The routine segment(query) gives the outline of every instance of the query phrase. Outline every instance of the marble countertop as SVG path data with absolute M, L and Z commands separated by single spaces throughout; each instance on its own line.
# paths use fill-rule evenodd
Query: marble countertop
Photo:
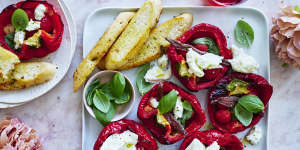
M 71 11 L 77 25 L 78 35 L 77 48 L 70 68 L 67 74 L 61 82 L 53 89 L 46 94 L 37 99 L 26 104 L 15 108 L 5 109 L 0 110 L 0 114 L 1 118 L 5 116 L 13 116 L 18 117 L 38 131 L 44 145 L 45 150 L 81 150 L 81 98 L 82 92 L 73 93 L 72 87 L 73 83 L 72 75 L 77 66 L 80 62 L 82 58 L 82 34 L 84 22 L 90 12 L 99 7 L 120 6 L 125 6 L 136 7 L 140 6 L 143 2 L 142 0 L 65 0 Z M 282 63 L 278 61 L 273 52 L 273 46 L 271 46 L 271 82 L 274 87 L 274 93 L 270 105 L 271 108 L 269 125 L 270 129 L 270 150 L 278 150 L 295 149 L 299 148 L 300 138 L 300 122 L 299 118 L 300 114 L 299 107 L 300 109 L 300 71 L 291 67 L 282 68 Z M 287 2 L 279 0 L 249 0 L 241 5 L 248 6 L 257 8 L 263 11 L 267 17 L 270 25 L 272 16 L 279 12 L 279 6 L 286 4 L 290 5 L 298 3 L 299 5 L 299 0 L 286 0 Z M 163 5 L 173 6 L 194 5 L 208 5 L 204 0 L 164 0 Z

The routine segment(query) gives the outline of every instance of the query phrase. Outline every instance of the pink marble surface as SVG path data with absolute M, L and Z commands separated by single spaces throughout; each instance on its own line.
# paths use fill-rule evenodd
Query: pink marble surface
M 143 3 L 143 0 L 65 0 L 71 11 L 77 25 L 78 33 L 77 49 L 71 66 L 67 74 L 61 82 L 52 90 L 43 96 L 25 105 L 14 108 L 0 110 L 0 116 L 15 116 L 21 118 L 24 122 L 37 130 L 41 137 L 45 150 L 81 150 L 81 96 L 82 92 L 73 93 L 72 88 L 73 84 L 72 79 L 73 72 L 82 58 L 82 33 L 84 22 L 90 12 L 99 7 L 120 6 L 128 6 L 132 7 L 139 6 Z M 270 122 L 270 150 L 295 150 L 300 148 L 300 122 L 299 118 L 300 114 L 299 107 L 300 109 L 300 71 L 291 67 L 282 68 L 282 63 L 277 60 L 271 48 L 271 81 L 274 88 L 274 94 L 271 101 Z M 249 0 L 241 5 L 258 8 L 263 11 L 268 18 L 269 23 L 271 23 L 271 17 L 279 11 L 279 5 L 286 4 L 300 4 L 300 0 L 286 0 L 286 2 L 279 0 Z M 163 0 L 164 5 L 182 6 L 183 5 L 205 5 L 206 1 L 196 0 Z

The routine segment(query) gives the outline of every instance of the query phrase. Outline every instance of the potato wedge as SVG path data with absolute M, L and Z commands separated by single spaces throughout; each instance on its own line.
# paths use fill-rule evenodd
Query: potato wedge
M 143 5 L 138 11 L 124 31 L 113 45 L 105 58 L 105 68 L 110 70 L 114 70 L 126 64 L 128 59 L 133 57 L 136 56 L 138 48 L 143 46 L 147 39 L 149 35 L 150 31 L 156 24 L 160 15 L 161 9 L 161 0 L 147 0 Z
M 102 36 L 98 41 L 91 51 L 89 53 L 83 60 L 77 68 L 74 73 L 73 78 L 74 82 L 73 89 L 75 93 L 81 86 L 85 81 L 87 77 L 91 74 L 95 67 L 99 62 L 105 55 L 109 49 L 113 44 L 126 27 L 128 23 L 132 18 L 134 16 L 135 12 L 121 12 L 116 18 L 111 25 Z
M 142 65 L 153 60 L 157 58 L 161 55 L 162 51 L 163 48 L 167 48 L 170 44 L 169 42 L 164 39 L 167 37 L 172 39 L 176 39 L 179 37 L 191 27 L 193 21 L 193 17 L 192 14 L 186 13 L 184 13 L 156 27 L 151 33 L 147 41 L 143 47 L 142 47 L 137 55 L 131 59 L 129 59 L 127 63 L 118 69 L 121 70 L 129 69 L 131 68 Z

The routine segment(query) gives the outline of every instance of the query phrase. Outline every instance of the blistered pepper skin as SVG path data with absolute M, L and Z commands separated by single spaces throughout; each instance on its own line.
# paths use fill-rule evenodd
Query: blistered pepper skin
M 190 90 L 193 91 L 197 91 L 211 87 L 220 79 L 226 74 L 229 68 L 228 66 L 222 65 L 224 67 L 221 69 L 213 69 L 205 70 L 206 73 L 213 72 L 211 71 L 216 72 L 215 75 L 214 79 L 209 79 L 209 80 L 204 77 L 200 78 L 200 81 L 197 81 L 197 78 L 194 76 L 188 77 L 184 77 L 180 76 L 176 67 L 177 64 L 182 62 L 184 60 L 186 63 L 186 52 L 176 50 L 176 48 L 175 47 L 171 45 L 168 50 L 168 55 L 171 61 L 172 71 L 175 76 L 179 79 L 182 84 Z M 225 36 L 221 30 L 217 27 L 209 24 L 203 23 L 197 25 L 193 27 L 188 31 L 186 32 L 180 37 L 177 40 L 183 43 L 189 43 L 193 41 L 193 40 L 197 38 L 206 37 L 214 39 L 218 47 L 220 52 L 220 56 L 222 56 L 226 59 L 230 59 L 232 58 L 232 54 L 231 50 L 227 49 L 227 42 Z
M 2 11 L 0 15 L 0 45 L 5 48 L 16 54 L 21 60 L 27 60 L 33 58 L 39 58 L 44 57 L 51 53 L 56 51 L 60 47 L 62 40 L 64 29 L 64 25 L 59 15 L 53 6 L 45 1 L 28 0 L 26 1 L 22 1 L 15 4 L 9 6 Z M 19 8 L 23 9 L 27 14 L 29 18 L 34 20 L 34 10 L 39 4 L 43 4 L 47 9 L 45 16 L 41 21 L 41 28 L 42 32 L 40 36 L 42 42 L 42 46 L 38 48 L 31 48 L 27 45 L 23 44 L 20 50 L 14 50 L 6 43 L 5 38 L 6 34 L 3 29 L 8 25 L 11 25 L 11 19 L 9 19 L 15 10 Z M 28 32 L 26 35 L 26 39 L 34 34 L 32 32 Z
M 217 130 L 207 130 L 207 131 L 200 132 L 202 131 L 197 131 L 192 134 L 184 140 L 180 147 L 180 150 L 184 150 L 191 144 L 194 139 L 198 139 L 201 142 L 206 145 L 210 145 L 214 142 L 216 141 L 220 147 L 225 149 L 228 150 L 243 150 L 243 145 L 239 139 L 234 135 L 227 133 L 223 133 Z
M 253 117 L 251 124 L 248 127 L 244 126 L 237 120 L 232 121 L 228 123 L 224 124 L 218 122 L 215 116 L 215 112 L 218 110 L 218 106 L 214 104 L 211 103 L 211 101 L 218 98 L 218 97 L 227 96 L 229 95 L 229 92 L 219 92 L 220 90 L 223 91 L 226 86 L 226 85 L 230 83 L 232 79 L 237 78 L 237 79 L 245 81 L 249 83 L 251 87 L 249 90 L 250 90 L 250 94 L 258 96 L 262 101 L 266 109 L 273 92 L 273 88 L 264 77 L 261 76 L 256 74 L 251 73 L 249 74 L 237 73 L 233 73 L 226 76 L 217 82 L 215 86 L 209 91 L 208 96 L 208 114 L 213 126 L 217 129 L 223 132 L 228 133 L 237 133 L 245 130 L 252 127 L 258 123 L 261 119 L 263 117 L 263 113 L 254 114 Z
M 138 109 L 137 115 L 138 117 L 146 128 L 151 131 L 152 134 L 160 143 L 165 144 L 173 144 L 191 134 L 191 133 L 196 131 L 202 127 L 206 121 L 206 117 L 196 96 L 185 91 L 176 85 L 170 82 L 165 81 L 167 82 L 163 82 L 156 85 L 148 92 L 143 96 L 139 104 Z M 178 95 L 182 97 L 183 100 L 186 100 L 192 105 L 194 112 L 192 116 L 188 121 L 187 119 L 187 124 L 185 127 L 186 134 L 178 133 L 174 135 L 171 134 L 172 130 L 171 126 L 168 125 L 164 127 L 160 126 L 156 123 L 156 121 L 155 117 L 158 112 L 158 110 L 151 107 L 150 104 L 150 99 L 153 97 L 157 97 L 158 91 L 158 90 L 162 90 L 162 91 L 164 95 L 168 93 L 173 89 L 177 91 L 178 91 Z
M 136 144 L 136 148 L 139 150 L 156 150 L 158 149 L 157 144 L 155 140 L 146 130 L 142 125 L 132 120 L 121 120 L 113 122 L 112 122 L 105 126 L 99 135 L 94 145 L 94 150 L 100 150 L 100 149 L 102 145 L 109 136 L 113 134 L 119 134 L 125 131 L 129 130 L 132 132 L 133 132 L 138 135 L 138 143 Z

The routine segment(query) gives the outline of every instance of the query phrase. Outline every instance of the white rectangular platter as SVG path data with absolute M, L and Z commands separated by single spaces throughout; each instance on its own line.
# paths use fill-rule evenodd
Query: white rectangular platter
M 209 23 L 218 26 L 224 33 L 227 39 L 229 48 L 232 44 L 237 44 L 234 39 L 234 29 L 237 21 L 242 19 L 249 23 L 252 26 L 255 33 L 255 38 L 252 47 L 244 50 L 254 57 L 260 65 L 259 74 L 263 76 L 268 80 L 270 79 L 269 41 L 267 22 L 265 16 L 258 10 L 250 8 L 244 8 L 230 7 L 226 8 L 206 7 L 164 7 L 160 20 L 158 24 L 164 22 L 181 13 L 186 12 L 192 13 L 194 17 L 193 25 L 201 23 Z M 85 57 L 100 37 L 110 25 L 119 12 L 131 10 L 137 10 L 134 8 L 102 8 L 96 10 L 90 14 L 86 21 L 83 36 L 83 55 Z M 83 126 L 82 131 L 82 150 L 92 150 L 94 143 L 103 126 L 98 123 L 96 119 L 92 118 L 83 106 L 82 117 Z M 256 146 L 248 145 L 244 150 L 268 150 L 268 111 L 264 118 L 259 122 L 258 126 L 262 127 L 263 131 L 263 138 Z M 138 93 L 137 88 L 135 88 L 137 94 L 135 98 L 136 100 L 134 107 L 130 113 L 126 118 L 127 119 L 135 120 L 139 122 L 137 118 L 137 107 L 141 97 Z M 197 96 L 197 97 L 206 113 L 207 90 L 192 93 Z M 128 70 L 122 72 L 128 76 L 132 83 L 135 83 L 136 79 L 136 75 L 139 69 L 140 68 L 135 68 Z M 182 140 L 172 145 L 163 145 L 159 144 L 159 150 L 178 150 Z M 173 75 L 170 81 L 171 81 L 183 87 Z M 240 138 L 243 138 L 248 131 L 244 131 L 236 135 Z

